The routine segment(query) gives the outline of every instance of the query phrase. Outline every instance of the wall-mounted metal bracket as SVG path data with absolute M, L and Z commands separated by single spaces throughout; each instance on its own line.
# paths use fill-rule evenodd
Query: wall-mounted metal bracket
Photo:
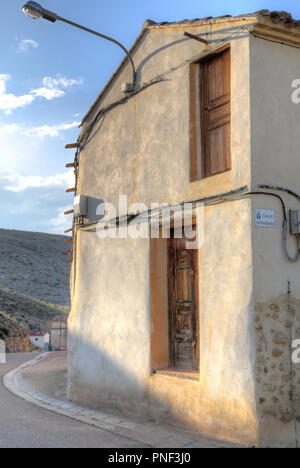
M 208 41 L 200 37 L 187 32 L 184 32 L 184 36 L 189 37 L 191 39 L 193 39 L 205 44 L 208 45 Z

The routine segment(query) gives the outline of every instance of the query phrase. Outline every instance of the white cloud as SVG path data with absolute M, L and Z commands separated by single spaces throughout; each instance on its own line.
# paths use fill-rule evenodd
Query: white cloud
M 12 94 L 6 94 L 6 81 L 10 79 L 10 75 L 0 74 L 0 110 L 8 111 L 19 107 L 23 107 L 29 104 L 34 100 L 34 96 L 30 94 L 26 94 L 22 96 L 16 96 Z
M 49 100 L 64 96 L 65 92 L 62 88 L 66 89 L 73 86 L 82 84 L 84 80 L 69 79 L 65 77 L 56 78 L 46 77 L 43 80 L 43 86 L 39 88 L 31 90 L 30 93 L 19 96 L 6 92 L 6 82 L 10 79 L 10 75 L 4 74 L 0 74 L 0 110 L 3 110 L 7 114 L 11 113 L 11 111 L 17 108 L 25 106 L 33 102 L 36 98 L 40 97 Z
M 18 133 L 28 137 L 35 138 L 43 139 L 46 137 L 62 137 L 62 132 L 67 131 L 80 125 L 80 121 L 74 121 L 71 123 L 63 123 L 50 126 L 51 125 L 46 125 L 34 127 L 26 128 L 16 124 L 10 124 L 0 125 L 0 134 L 9 135 L 7 134 Z
M 34 98 L 32 95 L 15 96 L 12 94 L 8 94 L 4 95 L 0 95 L 0 109 L 2 110 L 9 111 L 16 108 L 23 107 L 33 102 Z
M 61 86 L 65 88 L 71 87 L 75 85 L 80 85 L 84 82 L 82 78 L 78 80 L 74 79 L 69 79 L 65 77 L 53 78 L 49 77 L 45 77 L 43 80 L 43 84 L 48 88 L 57 88 Z
M 55 125 L 51 126 L 45 125 L 38 127 L 30 128 L 26 130 L 23 131 L 23 134 L 30 137 L 34 137 L 43 139 L 47 136 L 53 137 L 57 137 L 61 136 L 61 132 L 64 131 L 77 127 L 81 124 L 79 123 L 81 122 L 75 121 L 69 124 L 62 123 L 64 124 Z
M 19 131 L 20 131 L 20 126 L 16 124 L 5 124 L 0 126 L 0 134 L 8 135 L 9 134 L 15 133 Z
M 66 216 L 62 213 L 72 208 L 72 195 L 65 193 L 65 188 L 74 186 L 74 176 L 71 172 L 57 173 L 56 175 L 43 177 L 21 176 L 19 171 L 11 175 L 1 173 L 0 178 L 0 207 L 2 214 L 2 225 L 9 228 L 63 234 L 64 230 L 71 227 L 72 223 L 72 216 Z
M 10 76 L 5 74 L 0 74 L 0 94 L 4 94 L 6 90 L 6 87 L 5 82 L 10 79 Z
M 51 100 L 55 98 L 64 96 L 65 94 L 65 92 L 61 90 L 53 88 L 42 87 L 31 91 L 31 94 L 35 96 L 36 97 L 41 97 L 46 99 L 47 100 Z
M 34 188 L 54 188 L 61 187 L 62 189 L 69 188 L 74 186 L 74 173 L 72 170 L 67 172 L 54 175 L 54 176 L 45 177 L 33 176 L 24 176 L 17 174 L 0 176 L 0 181 L 3 181 L 4 183 L 3 189 L 8 191 L 15 192 L 19 192 Z
M 35 41 L 31 39 L 23 39 L 19 44 L 19 46 L 18 47 L 21 52 L 25 52 L 31 48 L 38 48 L 39 46 L 39 44 Z
M 54 78 L 48 77 L 44 77 L 43 82 L 43 87 L 36 89 L 30 92 L 37 97 L 43 97 L 48 100 L 52 100 L 54 98 L 58 97 L 62 97 L 66 92 L 59 88 L 63 87 L 66 89 L 73 86 L 83 84 L 83 79 L 76 80 L 74 79 L 69 79 L 65 77 Z
M 56 217 L 53 218 L 46 222 L 45 224 L 52 226 L 53 226 L 53 229 L 48 229 L 48 231 L 53 232 L 60 234 L 64 234 L 64 231 L 71 227 L 72 222 L 72 218 L 69 216 L 64 215 L 64 212 L 72 209 L 74 207 L 71 205 L 66 205 L 68 206 L 61 207 L 57 209 L 56 213 L 57 213 Z

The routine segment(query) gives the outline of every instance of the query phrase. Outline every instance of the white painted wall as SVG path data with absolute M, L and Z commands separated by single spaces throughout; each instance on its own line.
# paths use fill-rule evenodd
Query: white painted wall
M 47 332 L 46 334 L 38 336 L 29 336 L 30 342 L 35 346 L 39 348 L 44 349 L 45 345 L 48 344 L 49 344 L 49 335 Z
M 94 232 L 78 232 L 74 244 L 73 279 L 75 283 L 69 326 L 69 396 L 74 400 L 96 406 L 114 406 L 158 419 L 174 421 L 213 435 L 255 443 L 257 439 L 254 365 L 255 361 L 253 306 L 251 212 L 251 200 L 243 200 L 207 207 L 205 211 L 205 242 L 199 254 L 200 335 L 200 382 L 150 374 L 150 342 L 151 328 L 149 282 L 149 240 L 99 240 Z M 110 111 L 80 154 L 78 193 L 116 203 L 120 194 L 127 194 L 129 201 L 156 202 L 173 202 L 217 193 L 250 184 L 250 103 L 249 42 L 246 34 L 231 42 L 232 67 L 232 171 L 193 183 L 189 183 L 189 67 L 183 67 L 171 75 L 167 81 L 150 87 L 123 105 Z M 189 26 L 161 30 L 149 29 L 134 55 L 142 80 L 149 79 L 203 50 L 203 46 L 197 42 L 183 39 L 183 33 Z M 245 22 L 214 24 L 212 32 L 208 25 L 189 29 L 194 34 L 207 31 L 217 40 Z M 120 97 L 120 84 L 126 80 L 126 72 L 117 79 L 114 86 L 101 102 L 101 106 Z

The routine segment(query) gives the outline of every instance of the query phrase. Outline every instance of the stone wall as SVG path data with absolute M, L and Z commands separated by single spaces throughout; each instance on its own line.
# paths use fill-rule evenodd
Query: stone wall
M 300 423 L 300 364 L 293 364 L 293 375 L 291 369 L 290 326 L 290 309 L 292 318 L 292 339 L 300 338 L 300 300 L 291 299 L 291 306 L 289 306 L 288 294 L 283 294 L 266 303 L 256 303 L 255 308 L 256 352 L 256 372 L 258 413 L 264 427 L 264 418 L 270 426 L 272 417 L 282 423 L 281 432 L 290 433 L 290 445 L 294 439 L 294 416 Z M 293 383 L 295 387 L 296 416 L 294 413 L 293 397 Z

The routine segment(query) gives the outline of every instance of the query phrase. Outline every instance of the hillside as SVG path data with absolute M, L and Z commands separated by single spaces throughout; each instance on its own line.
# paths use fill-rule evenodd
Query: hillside
M 27 331 L 20 326 L 16 320 L 8 316 L 4 313 L 0 311 L 0 339 L 5 341 L 6 345 L 6 352 L 29 352 L 33 350 L 33 348 L 30 342 L 29 337 Z
M 6 317 L 9 317 L 18 322 L 20 326 L 28 331 L 43 332 L 47 332 L 47 324 L 55 315 L 63 315 L 68 313 L 68 308 L 45 302 L 39 300 L 14 291 L 13 291 L 0 287 L 0 312 L 4 313 Z M 0 315 L 0 328 L 1 326 L 1 317 Z
M 70 262 L 70 256 L 63 253 L 69 245 L 64 242 L 65 236 L 0 229 L 0 286 L 26 295 L 27 296 L 47 302 L 64 306 L 70 306 L 69 280 Z
M 54 316 L 68 313 L 70 304 L 69 285 L 70 259 L 69 255 L 65 255 L 66 245 L 64 236 L 0 229 L 0 337 L 23 337 L 26 331 L 47 331 L 47 324 Z

